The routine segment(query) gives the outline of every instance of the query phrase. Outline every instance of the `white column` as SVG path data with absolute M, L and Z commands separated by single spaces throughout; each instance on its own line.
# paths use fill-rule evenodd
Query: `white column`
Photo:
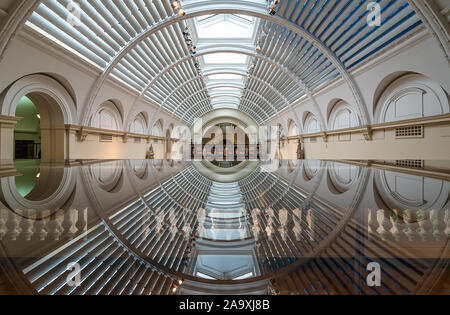
M 0 115 L 0 164 L 11 164 L 14 159 L 14 127 L 22 118 L 18 117 L 6 116 Z

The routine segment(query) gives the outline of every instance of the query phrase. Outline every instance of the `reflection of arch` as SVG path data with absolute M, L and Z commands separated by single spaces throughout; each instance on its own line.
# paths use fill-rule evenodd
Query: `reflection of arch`
M 391 83 L 384 91 L 380 97 L 374 109 L 375 121 L 379 123 L 397 121 L 438 115 L 450 112 L 449 104 L 447 95 L 439 85 L 421 74 L 410 73 L 400 77 Z
M 40 124 L 42 137 L 41 141 L 42 151 L 42 160 L 46 161 L 65 160 L 65 124 L 75 124 L 77 120 L 75 104 L 69 93 L 59 82 L 48 76 L 41 74 L 35 74 L 21 78 L 14 83 L 0 95 L 1 114 L 8 116 L 15 116 L 17 106 L 22 98 L 26 96 L 34 103 L 40 115 Z
M 137 115 L 133 121 L 130 126 L 130 132 L 140 134 L 146 134 L 147 132 L 147 120 L 143 113 L 141 113 Z
M 163 170 L 164 166 L 163 160 L 159 160 L 161 159 L 157 160 L 152 160 L 153 165 L 154 169 L 155 169 L 159 172 L 161 172 Z
M 331 192 L 339 194 L 348 191 L 358 177 L 359 175 L 359 167 L 349 164 L 334 163 L 330 163 L 328 167 L 328 183 Z
M 117 106 L 115 101 L 110 100 L 103 103 L 94 114 L 91 119 L 90 124 L 92 127 L 110 130 L 122 130 L 122 117 L 119 109 Z
M 360 123 L 357 114 L 350 105 L 346 102 L 342 100 L 337 100 L 334 104 L 330 104 L 328 122 L 328 130 L 336 130 L 349 128 L 358 126 Z
M 46 167 L 41 165 L 40 170 L 40 176 L 31 192 L 24 198 L 19 192 L 16 186 L 15 177 L 5 177 L 0 179 L 0 200 L 11 209 L 18 210 L 34 209 L 38 211 L 50 209 L 52 211 L 62 208 L 73 193 L 76 185 L 76 172 L 71 168 L 64 168 Z
M 309 134 L 314 133 L 322 131 L 321 130 L 320 124 L 316 117 L 312 114 L 312 113 L 308 112 L 304 114 L 304 121 L 303 126 L 304 124 L 304 132 L 305 134 Z
M 171 152 L 172 147 L 171 136 L 171 131 L 172 130 L 168 129 L 166 131 L 165 139 L 166 138 L 165 142 L 166 146 L 165 150 L 167 154 L 170 154 Z
M 143 180 L 144 180 L 147 178 L 148 172 L 148 165 L 147 160 L 130 160 L 129 163 L 130 163 L 130 167 L 134 174 L 139 178 Z
M 312 180 L 315 177 L 320 173 L 321 163 L 321 161 L 317 160 L 305 160 L 303 164 L 304 178 L 308 181 Z
M 108 162 L 100 163 L 89 166 L 90 175 L 94 179 L 101 189 L 108 192 L 112 192 L 117 189 L 120 185 L 122 181 L 122 165 L 121 161 L 110 161 Z
M 387 171 L 383 170 L 378 170 L 375 176 L 375 185 L 380 197 L 389 209 L 431 210 L 432 209 L 442 209 L 447 201 L 450 191 L 450 187 L 449 183 L 442 180 L 406 174 Z

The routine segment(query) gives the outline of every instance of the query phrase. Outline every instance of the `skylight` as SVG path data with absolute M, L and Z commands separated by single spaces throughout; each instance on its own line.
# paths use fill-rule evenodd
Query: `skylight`
M 200 18 L 197 21 L 201 23 L 198 27 L 198 34 L 199 38 L 209 39 L 216 38 L 251 38 L 253 33 L 253 29 L 251 24 L 253 24 L 253 20 L 250 18 L 246 18 L 238 16 L 230 15 L 223 15 L 216 15 L 213 17 L 209 16 Z
M 214 74 L 207 77 L 211 80 L 238 80 L 242 79 L 242 76 L 234 74 Z
M 204 60 L 205 64 L 245 64 L 247 60 L 247 56 L 245 55 L 238 54 L 234 53 L 216 53 L 214 54 L 206 55 L 204 56 Z

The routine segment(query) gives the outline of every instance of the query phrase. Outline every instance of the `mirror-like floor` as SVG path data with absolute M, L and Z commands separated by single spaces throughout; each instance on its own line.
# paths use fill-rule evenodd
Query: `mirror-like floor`
M 207 162 L 186 162 L 167 160 L 126 160 L 122 161 L 76 161 L 57 166 L 31 161 L 17 161 L 13 167 L 1 169 L 0 208 L 0 292 L 24 294 L 180 294 L 368 294 L 391 295 L 420 294 L 450 294 L 449 260 L 450 210 L 450 163 L 433 161 L 279 161 L 268 163 L 249 161 L 228 164 L 224 167 Z

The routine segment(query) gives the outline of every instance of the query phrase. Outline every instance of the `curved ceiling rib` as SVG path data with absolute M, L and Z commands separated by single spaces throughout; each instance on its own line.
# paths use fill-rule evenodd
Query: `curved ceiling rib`
M 314 107 L 319 108 L 312 94 L 319 88 L 339 76 L 344 79 L 354 96 L 353 102 L 359 112 L 362 124 L 368 123 L 368 114 L 359 91 L 349 71 L 375 53 L 409 32 L 422 23 L 406 0 L 378 0 L 381 10 L 381 26 L 371 27 L 367 19 L 370 13 L 365 0 L 328 1 L 324 0 L 281 0 L 275 16 L 267 14 L 267 0 L 183 0 L 182 5 L 187 14 L 181 18 L 174 14 L 169 0 L 154 1 L 148 0 L 127 1 L 89 0 L 81 2 L 80 23 L 75 26 L 70 25 L 67 17 L 69 0 L 43 0 L 30 18 L 28 24 L 81 56 L 102 70 L 102 74 L 92 88 L 82 123 L 87 123 L 95 98 L 104 82 L 111 74 L 140 93 L 134 104 L 146 97 L 191 124 L 194 119 L 217 107 L 235 106 L 251 115 L 258 123 L 262 123 L 290 106 L 301 97 L 309 97 Z M 215 68 L 235 72 L 248 73 L 244 79 L 214 79 Z M 198 55 L 192 55 L 182 33 L 188 27 L 198 51 Z M 231 102 L 225 97 L 219 97 L 230 93 L 225 87 L 229 83 L 239 84 L 243 87 L 232 94 L 239 102 Z M 237 62 L 227 62 L 211 56 L 236 53 L 246 57 L 228 58 Z M 212 99 L 209 86 L 216 87 Z M 270 92 L 268 86 L 278 90 L 277 94 Z M 221 89 L 216 86 L 221 82 L 225 86 Z M 219 30 L 226 26 L 225 32 Z

